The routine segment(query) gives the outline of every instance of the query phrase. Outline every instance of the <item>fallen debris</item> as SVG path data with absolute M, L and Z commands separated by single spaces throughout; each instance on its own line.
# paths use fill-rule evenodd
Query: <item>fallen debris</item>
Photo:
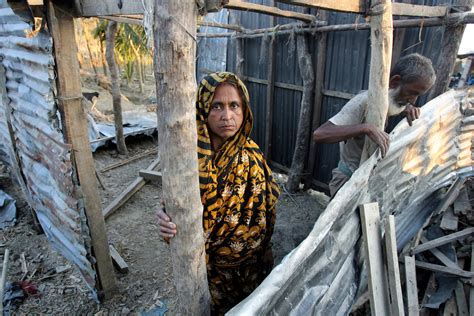
M 128 265 L 119 253 L 115 248 L 114 246 L 110 244 L 109 247 L 110 252 L 112 260 L 114 265 L 120 273 L 128 273 L 129 271 L 129 267 Z

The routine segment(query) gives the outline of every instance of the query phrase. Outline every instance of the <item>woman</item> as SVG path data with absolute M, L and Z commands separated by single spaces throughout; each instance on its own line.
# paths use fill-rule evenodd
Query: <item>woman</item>
M 280 191 L 258 146 L 249 137 L 252 129 L 253 121 L 248 92 L 243 82 L 230 72 L 213 73 L 204 78 L 199 85 L 196 104 L 198 139 L 198 151 L 201 199 L 204 207 L 203 216 L 203 223 L 206 239 L 206 259 L 209 285 L 212 298 L 213 314 L 222 314 L 250 294 L 260 283 L 272 268 L 271 249 L 269 244 L 275 223 L 275 205 Z M 161 209 L 158 214 L 161 235 L 166 238 L 172 238 L 176 233 L 176 226 Z

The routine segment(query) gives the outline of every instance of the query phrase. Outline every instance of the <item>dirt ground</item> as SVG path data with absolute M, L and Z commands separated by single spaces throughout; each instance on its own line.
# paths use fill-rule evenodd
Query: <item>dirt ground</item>
M 28 272 L 24 278 L 38 288 L 38 295 L 28 297 L 13 310 L 13 314 L 63 314 L 67 313 L 100 315 L 115 314 L 143 314 L 158 306 L 167 306 L 169 315 L 175 315 L 176 293 L 173 283 L 169 247 L 160 239 L 155 218 L 155 211 L 161 196 L 161 187 L 158 183 L 149 182 L 115 213 L 106 220 L 106 226 L 109 242 L 114 246 L 129 265 L 129 272 L 125 274 L 116 271 L 118 286 L 118 295 L 100 304 L 96 304 L 92 299 L 76 268 L 51 248 L 44 234 L 39 234 L 34 228 L 32 213 L 24 198 L 20 189 L 10 180 L 7 169 L 0 164 L 0 188 L 16 199 L 18 212 L 16 225 L 0 232 L 0 247 L 1 261 L 6 247 L 10 250 L 10 264 L 7 281 L 20 281 L 23 276 L 20 257 L 24 254 L 27 264 Z M 305 238 L 312 228 L 314 223 L 327 204 L 329 199 L 325 194 L 311 191 L 291 195 L 283 191 L 277 206 L 277 220 L 273 240 L 273 251 L 276 265 Z M 105 167 L 128 158 L 117 154 L 114 144 L 99 149 L 94 154 L 95 163 L 104 188 L 99 187 L 103 208 L 107 205 L 131 183 L 138 175 L 139 170 L 148 167 L 156 156 L 151 154 L 128 164 L 105 172 L 100 171 Z M 139 136 L 127 138 L 129 157 L 145 153 L 157 147 L 156 134 L 151 137 L 147 136 Z M 149 83 L 146 88 L 147 93 L 137 96 L 135 87 L 123 87 L 123 93 L 129 101 L 125 103 L 125 110 L 148 105 L 154 88 L 153 83 Z M 103 90 L 96 106 L 107 115 L 107 105 L 109 96 Z M 84 91 L 99 91 L 94 82 L 83 79 Z M 276 180 L 283 184 L 287 176 L 275 173 Z

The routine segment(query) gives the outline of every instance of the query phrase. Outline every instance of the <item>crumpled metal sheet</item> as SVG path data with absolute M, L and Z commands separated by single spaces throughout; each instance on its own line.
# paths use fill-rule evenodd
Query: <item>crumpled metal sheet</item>
M 15 15 L 6 0 L 0 0 L 0 62 L 4 70 L 0 84 L 0 141 L 5 146 L 0 146 L 0 158 L 10 164 L 13 148 L 18 159 L 22 178 L 21 183 L 25 183 L 27 199 L 35 211 L 52 247 L 58 251 L 78 267 L 87 284 L 95 296 L 96 275 L 91 263 L 90 236 L 84 211 L 83 200 L 79 187 L 74 181 L 74 172 L 71 160 L 71 146 L 65 143 L 54 93 L 55 86 L 54 63 L 52 51 L 52 39 L 49 33 L 43 29 L 36 34 L 31 33 L 31 26 Z M 11 135 L 6 123 L 9 115 L 12 129 Z
M 2 190 L 0 190 L 0 230 L 1 230 L 7 227 L 13 226 L 16 222 L 16 201 Z
M 337 194 L 317 221 L 308 237 L 283 260 L 250 296 L 231 310 L 227 315 L 343 315 L 348 314 L 357 297 L 367 288 L 367 284 L 362 247 L 360 222 L 357 206 L 364 203 L 378 201 L 382 219 L 391 213 L 396 216 L 397 239 L 399 248 L 404 246 L 416 232 L 412 227 L 428 215 L 420 211 L 434 200 L 439 200 L 439 189 L 449 184 L 457 177 L 474 176 L 473 149 L 474 123 L 474 94 L 472 90 L 450 91 L 429 102 L 421 110 L 421 117 L 410 127 L 404 119 L 391 134 L 391 146 L 386 158 L 381 160 L 379 150 L 363 164 L 359 168 Z M 431 213 L 437 205 L 430 206 Z

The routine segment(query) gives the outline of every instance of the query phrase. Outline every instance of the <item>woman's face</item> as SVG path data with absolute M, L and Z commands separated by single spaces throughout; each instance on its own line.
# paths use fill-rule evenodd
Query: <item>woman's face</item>
M 230 84 L 226 83 L 222 83 L 216 88 L 213 99 L 211 104 L 207 122 L 210 133 L 211 141 L 214 147 L 218 148 L 227 140 L 235 135 L 241 127 L 244 117 L 243 100 L 237 88 Z

